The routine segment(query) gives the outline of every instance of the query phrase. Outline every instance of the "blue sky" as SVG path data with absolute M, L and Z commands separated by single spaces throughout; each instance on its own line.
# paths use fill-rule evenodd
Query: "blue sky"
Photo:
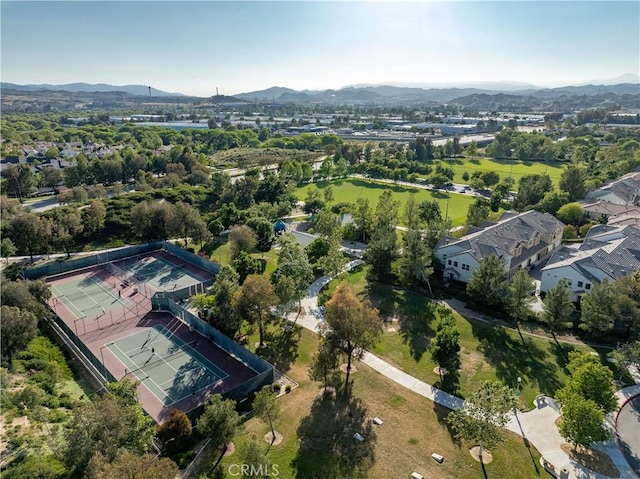
M 20 83 L 64 83 L 77 82 L 150 85 L 163 90 L 209 97 L 219 87 L 220 93 L 231 94 L 279 86 L 301 89 L 326 89 L 362 83 L 459 83 L 501 81 L 526 82 L 544 86 L 560 86 L 640 72 L 640 2 L 516 1 L 363 2 L 259 1 L 142 2 L 46 1 L 48 2 L 1 1 L 1 81 Z

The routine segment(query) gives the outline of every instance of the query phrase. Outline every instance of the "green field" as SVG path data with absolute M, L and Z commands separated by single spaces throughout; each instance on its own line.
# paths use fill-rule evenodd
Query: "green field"
M 312 185 L 306 185 L 296 190 L 296 195 L 300 200 L 304 200 L 309 188 L 318 187 L 321 191 L 329 185 L 333 187 L 334 203 L 347 202 L 353 203 L 359 198 L 368 198 L 373 209 L 377 205 L 378 199 L 384 190 L 391 190 L 394 197 L 400 204 L 400 225 L 404 224 L 403 214 L 405 205 L 410 194 L 414 193 L 418 202 L 435 199 L 439 203 L 443 217 L 447 211 L 447 200 L 448 198 L 448 216 L 452 221 L 454 226 L 465 224 L 468 207 L 475 200 L 472 196 L 408 187 L 357 179 L 347 179 L 345 180 L 336 180 L 329 182 L 319 182 Z
M 470 176 L 476 171 L 486 172 L 489 171 L 494 171 L 499 174 L 501 179 L 507 178 L 511 175 L 516 185 L 520 178 L 526 175 L 547 173 L 550 177 L 554 185 L 558 184 L 565 165 L 563 163 L 552 161 L 548 163 L 540 162 L 532 162 L 517 160 L 497 160 L 485 158 L 472 160 L 468 158 L 454 158 L 442 161 L 452 168 L 455 172 L 454 183 L 465 184 L 462 176 L 466 171 Z

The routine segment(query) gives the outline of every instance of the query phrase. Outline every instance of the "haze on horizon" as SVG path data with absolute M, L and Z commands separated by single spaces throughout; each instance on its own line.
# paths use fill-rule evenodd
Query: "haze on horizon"
M 214 95 L 217 86 L 222 94 L 230 95 L 277 86 L 317 90 L 360 84 L 402 83 L 457 84 L 484 82 L 517 82 L 553 87 L 640 73 L 640 1 L 460 2 L 270 2 L 95 2 L 91 1 L 49 2 L 9 1 L 0 2 L 2 81 L 22 84 L 45 83 L 59 84 L 75 82 L 148 85 L 161 90 L 201 96 Z

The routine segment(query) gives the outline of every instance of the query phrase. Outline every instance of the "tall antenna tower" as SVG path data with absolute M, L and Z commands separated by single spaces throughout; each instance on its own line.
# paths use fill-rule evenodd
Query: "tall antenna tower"
M 216 96 L 219 96 L 218 89 L 218 87 L 216 87 Z
M 152 87 L 148 86 L 149 97 L 151 97 L 151 88 Z

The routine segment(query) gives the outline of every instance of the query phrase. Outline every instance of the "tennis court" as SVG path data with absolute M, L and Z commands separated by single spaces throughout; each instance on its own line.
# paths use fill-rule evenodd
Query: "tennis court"
M 152 254 L 138 259 L 133 262 L 127 261 L 116 263 L 116 266 L 126 271 L 131 273 L 139 280 L 149 284 L 154 288 L 160 291 L 166 291 L 180 289 L 190 287 L 201 283 L 211 278 L 204 278 L 192 271 L 187 270 L 187 263 L 174 262 L 167 258 L 158 254 Z
M 166 406 L 195 395 L 200 391 L 224 380 L 228 375 L 197 351 L 194 342 L 185 342 L 162 325 L 156 324 L 151 328 L 120 338 L 106 345 L 109 351 L 122 363 L 126 377 L 135 377 Z
M 56 301 L 62 303 L 78 319 L 92 319 L 97 318 L 117 309 L 121 311 L 123 307 L 131 308 L 131 303 L 117 290 L 115 285 L 106 283 L 93 272 L 81 276 L 49 284 Z

